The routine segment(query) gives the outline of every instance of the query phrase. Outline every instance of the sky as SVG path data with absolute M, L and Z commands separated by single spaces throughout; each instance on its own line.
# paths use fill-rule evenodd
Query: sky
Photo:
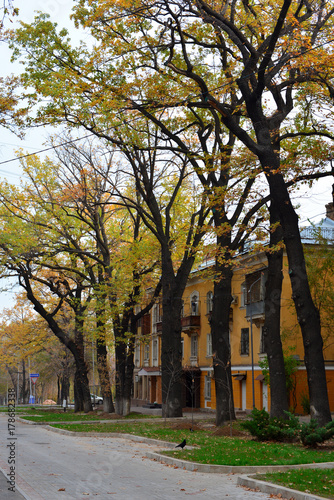
M 16 158 L 16 152 L 19 148 L 23 149 L 25 153 L 34 153 L 44 149 L 48 136 L 52 132 L 44 128 L 38 128 L 26 133 L 24 140 L 22 140 L 8 130 L 2 128 L 0 131 L 0 180 L 6 178 L 10 182 L 14 184 L 19 184 L 22 173 L 20 167 L 19 162 Z M 48 13 L 53 21 L 55 21 L 62 27 L 70 27 L 71 23 L 69 17 L 73 3 L 71 0 L 13 0 L 13 5 L 19 9 L 19 19 L 24 22 L 32 22 L 37 11 L 42 11 Z M 0 76 L 4 77 L 12 73 L 17 73 L 21 70 L 19 63 L 14 64 L 10 62 L 11 55 L 7 46 L 3 42 L 1 45 L 1 55 Z M 7 283 L 3 281 L 0 284 L 0 311 L 5 307 L 11 307 L 13 304 L 13 299 L 15 290 L 4 291 L 3 288 L 11 288 L 11 283 Z M 17 24 L 15 23 L 7 23 L 6 27 L 11 28 Z M 20 291 L 18 286 L 15 291 Z
M 27 132 L 24 140 L 19 139 L 16 135 L 4 129 L 0 129 L 0 178 L 7 178 L 9 182 L 18 184 L 21 176 L 21 172 L 18 160 L 14 158 L 16 157 L 15 151 L 21 148 L 27 153 L 34 153 L 39 151 L 46 147 L 46 141 L 51 130 L 38 128 Z M 328 178 L 316 182 L 311 190 L 307 189 L 301 189 L 298 194 L 298 198 L 294 200 L 296 204 L 301 204 L 297 211 L 300 217 L 300 226 L 310 225 L 308 221 L 315 223 L 325 217 L 325 204 L 332 201 L 332 190 L 333 178 Z M 73 0 L 13 0 L 14 6 L 19 8 L 19 19 L 25 22 L 31 22 L 36 14 L 36 11 L 42 11 L 47 13 L 51 16 L 51 20 L 57 22 L 60 27 L 71 27 L 71 22 L 69 18 L 72 7 L 74 3 Z M 10 53 L 6 45 L 2 43 L 1 50 L 1 57 L 0 76 L 5 76 L 9 74 L 19 72 L 20 66 L 18 63 L 14 64 L 10 62 Z M 13 293 L 9 292 L 5 293 L 0 291 L 0 310 L 4 307 L 8 307 L 12 302 Z M 10 23 L 10 27 L 14 26 Z
M 50 132 L 42 128 L 38 128 L 26 133 L 24 140 L 22 140 L 12 133 L 4 129 L 0 129 L 0 178 L 6 177 L 10 182 L 19 183 L 20 176 L 21 172 L 18 160 L 10 161 L 16 156 L 16 152 L 19 148 L 23 148 L 26 153 L 33 153 L 41 150 L 45 147 L 45 143 Z M 48 13 L 53 21 L 55 21 L 62 27 L 70 27 L 71 23 L 69 17 L 73 1 L 69 0 L 13 0 L 13 5 L 19 9 L 19 14 L 18 19 L 24 22 L 32 22 L 38 10 Z M 11 54 L 5 43 L 1 43 L 1 55 L 0 76 L 4 77 L 12 73 L 19 73 L 21 69 L 21 65 L 10 61 Z M 12 23 L 7 21 L 5 27 L 11 28 L 17 26 L 17 20 Z

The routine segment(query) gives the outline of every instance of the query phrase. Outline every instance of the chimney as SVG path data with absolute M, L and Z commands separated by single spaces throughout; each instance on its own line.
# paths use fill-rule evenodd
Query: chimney
M 333 202 L 329 203 L 325 205 L 326 209 L 326 217 L 332 220 L 334 220 L 334 183 L 332 186 L 332 192 Z
M 326 207 L 326 217 L 332 220 L 334 220 L 334 205 L 333 203 L 329 203 L 325 205 Z

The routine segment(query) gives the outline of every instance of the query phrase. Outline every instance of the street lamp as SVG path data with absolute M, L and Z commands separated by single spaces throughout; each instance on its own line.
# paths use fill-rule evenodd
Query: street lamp
M 248 290 L 249 299 L 250 311 L 250 322 L 251 344 L 251 355 L 252 377 L 252 407 L 254 410 L 255 406 L 255 392 L 254 373 L 254 363 L 253 342 L 253 325 L 252 304 L 252 299 L 251 292 L 253 287 L 257 282 L 261 280 L 262 276 L 262 274 L 258 279 L 251 284 Z

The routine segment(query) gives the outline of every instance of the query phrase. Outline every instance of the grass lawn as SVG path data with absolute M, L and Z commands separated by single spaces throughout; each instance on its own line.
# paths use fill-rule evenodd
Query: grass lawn
M 25 413 L 30 412 L 32 408 L 28 406 L 24 407 L 20 406 L 21 407 L 15 406 L 15 413 Z M 3 406 L 1 407 L 0 408 L 0 413 L 6 413 L 9 411 L 13 411 L 11 407 L 8 408 L 7 406 Z M 36 413 L 36 410 L 35 411 Z
M 97 412 L 87 414 L 80 412 L 76 413 L 72 410 L 68 410 L 65 412 L 61 410 L 45 411 L 40 411 L 40 409 L 36 409 L 34 412 L 30 411 L 29 414 L 20 415 L 23 419 L 35 422 L 63 422 L 82 421 L 101 420 L 124 419 L 132 419 L 153 418 L 157 418 L 146 415 L 134 412 L 125 417 L 118 416 L 114 414 L 97 413 Z
M 186 438 L 188 445 L 197 446 L 197 448 L 190 450 L 186 448 L 166 451 L 166 455 L 201 463 L 225 465 L 290 465 L 334 461 L 334 448 L 330 451 L 309 449 L 297 444 L 275 443 L 269 442 L 263 443 L 252 440 L 247 437 L 229 437 L 222 435 L 217 435 L 217 430 L 208 430 L 197 428 L 194 432 L 190 431 L 189 424 L 181 423 L 176 424 L 170 423 L 146 423 L 142 422 L 128 423 L 88 424 L 81 425 L 77 424 L 67 425 L 56 424 L 55 427 L 80 432 L 94 432 L 109 433 L 116 432 L 133 434 L 177 443 Z
M 293 470 L 282 473 L 283 472 L 260 474 L 252 477 L 263 480 L 308 493 L 320 496 L 325 498 L 334 499 L 334 469 L 302 469 L 300 470 Z

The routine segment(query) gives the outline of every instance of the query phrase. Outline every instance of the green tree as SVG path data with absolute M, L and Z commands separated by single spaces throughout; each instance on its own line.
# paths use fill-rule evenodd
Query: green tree
M 290 22 L 290 12 L 283 28 L 284 18 L 289 2 L 285 2 L 281 17 L 275 4 L 263 21 L 263 12 L 242 3 L 226 4 L 221 14 L 213 6 L 200 2 L 181 1 L 131 5 L 115 2 L 87 2 L 83 0 L 77 3 L 74 17 L 78 25 L 86 26 L 98 42 L 90 50 L 83 44 L 74 50 L 65 29 L 59 32 L 46 16 L 41 15 L 34 24 L 17 31 L 14 56 L 28 48 L 25 60 L 26 69 L 22 80 L 26 87 L 35 89 L 27 97 L 31 104 L 39 103 L 39 114 L 33 123 L 44 123 L 47 119 L 57 123 L 65 121 L 74 126 L 83 126 L 102 138 L 113 141 L 124 125 L 131 130 L 132 144 L 140 149 L 140 134 L 147 126 L 135 128 L 140 115 L 149 119 L 163 132 L 166 149 L 171 148 L 171 140 L 175 143 L 179 151 L 186 155 L 197 174 L 201 175 L 203 168 L 196 160 L 196 145 L 201 145 L 206 168 L 210 167 L 212 151 L 204 146 L 214 127 L 215 133 L 208 141 L 217 141 L 227 129 L 226 147 L 219 150 L 222 168 L 215 180 L 212 175 L 206 186 L 213 186 L 224 193 L 225 160 L 236 138 L 260 164 L 271 185 L 272 209 L 279 215 L 288 251 L 296 305 L 307 350 L 311 340 L 318 357 L 317 366 L 323 366 L 320 331 L 317 325 L 317 312 L 311 304 L 297 222 L 285 183 L 291 161 L 295 159 L 294 177 L 299 173 L 302 164 L 305 173 L 305 157 L 311 149 L 317 153 L 317 165 L 324 166 L 325 148 L 314 136 L 330 136 L 329 132 L 320 127 L 315 131 L 313 127 L 315 106 L 312 96 L 315 77 L 304 69 L 311 66 L 305 63 L 303 22 L 307 34 L 311 13 L 305 6 L 296 7 L 295 16 L 299 23 Z M 328 419 L 329 413 L 326 401 L 324 372 L 321 368 L 309 376 L 309 381 L 320 385 L 313 392 L 319 418 Z M 226 365 L 228 322 L 228 308 L 221 309 L 218 305 L 219 296 L 228 299 L 230 293 L 227 286 L 223 293 L 217 290 L 215 311 L 224 311 L 224 318 L 216 318 L 224 323 L 222 343 L 225 353 L 217 357 Z M 323 74 L 317 76 L 318 93 L 324 101 L 329 81 L 322 81 Z M 321 10 L 311 43 L 316 44 L 320 24 L 325 26 L 327 19 Z M 224 210 L 215 208 L 217 221 L 223 232 L 231 221 L 224 222 Z M 265 91 L 274 96 L 268 107 L 263 96 Z M 303 77 L 297 76 L 296 61 L 301 61 Z M 286 44 L 288 39 L 291 47 L 281 53 L 281 39 Z M 288 118 L 295 103 L 297 112 L 294 120 Z M 198 134 L 185 134 L 192 126 L 200 130 Z M 226 237 L 222 244 L 230 252 L 230 239 Z M 308 369 L 312 370 L 312 359 L 306 355 Z M 313 170 L 314 162 L 307 162 L 307 171 Z M 231 266 L 226 266 L 226 285 Z M 282 78 L 282 85 L 276 85 L 275 78 Z M 271 57 L 276 49 L 277 57 L 274 64 Z M 279 20 L 276 28 L 273 20 L 276 14 Z M 42 102 L 42 96 L 47 97 L 47 104 Z M 303 41 L 296 49 L 296 40 Z M 186 139 L 181 141 L 181 130 Z M 222 183 L 214 184 L 219 177 Z
M 312 300 L 306 273 L 305 262 L 298 225 L 298 218 L 291 202 L 286 183 L 287 162 L 291 156 L 304 155 L 315 137 L 332 138 L 331 130 L 318 114 L 319 104 L 329 108 L 333 92 L 331 66 L 331 36 L 332 2 L 307 4 L 286 0 L 268 5 L 268 15 L 264 17 L 262 5 L 252 5 L 242 2 L 226 3 L 220 11 L 212 2 L 179 0 L 172 2 L 162 1 L 151 4 L 132 5 L 106 2 L 86 2 L 82 0 L 75 11 L 78 21 L 90 26 L 93 33 L 101 35 L 100 26 L 104 26 L 101 44 L 119 40 L 119 33 L 132 26 L 126 39 L 128 51 L 119 64 L 115 63 L 115 69 L 122 76 L 131 63 L 132 76 L 117 94 L 120 99 L 126 92 L 130 97 L 132 108 L 147 113 L 153 109 L 166 109 L 166 89 L 168 85 L 169 107 L 185 104 L 196 109 L 215 109 L 221 122 L 258 160 L 268 182 L 273 210 L 279 217 L 289 261 L 289 272 L 297 315 L 304 340 L 305 357 L 310 393 L 312 414 L 322 425 L 331 419 L 327 392 L 319 314 Z M 139 76 L 142 82 L 140 89 L 155 87 L 154 99 L 139 90 Z M 141 26 L 141 37 L 131 35 L 135 26 Z M 216 85 L 212 85 L 210 65 L 215 68 Z M 322 166 L 329 157 L 319 155 L 318 165 Z M 165 74 L 169 84 L 158 86 Z M 318 139 L 312 142 L 319 145 L 319 153 L 325 152 Z M 136 67 L 133 52 L 141 57 Z M 229 61 L 228 72 L 224 70 Z M 155 28 L 155 35 L 152 41 L 152 33 Z M 271 97 L 268 105 L 267 95 Z M 230 99 L 231 93 L 236 99 Z

